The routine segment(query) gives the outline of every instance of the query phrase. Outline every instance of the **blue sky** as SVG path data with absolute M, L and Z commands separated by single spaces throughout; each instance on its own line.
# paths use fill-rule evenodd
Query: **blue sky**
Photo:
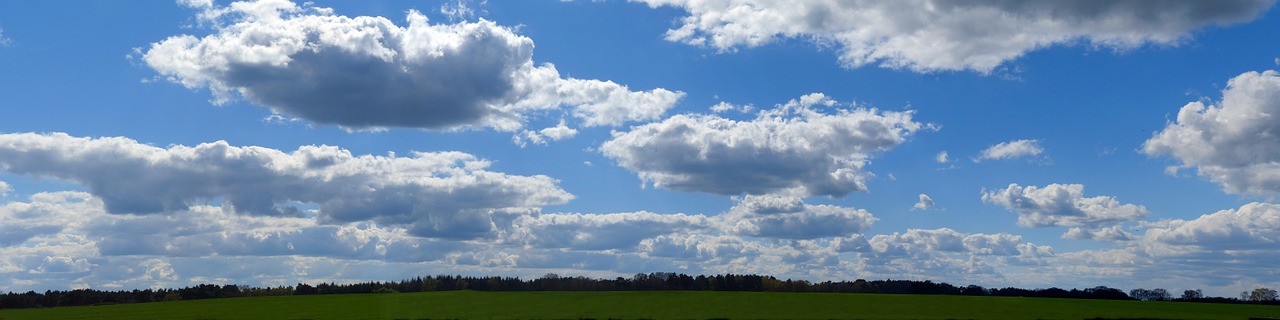
M 657 0 L 638 2 L 215 2 L 0 2 L 0 240 L 0 291 L 91 288 L 174 287 L 207 282 L 258 285 L 400 279 L 425 274 L 625 276 L 639 272 L 756 273 L 810 280 L 907 278 L 989 286 L 1201 289 L 1226 296 L 1259 286 L 1280 287 L 1274 266 L 1280 235 L 1279 131 L 1280 91 L 1278 24 L 1272 1 L 1085 2 L 895 2 L 872 4 L 814 1 L 793 5 L 731 1 L 716 4 Z

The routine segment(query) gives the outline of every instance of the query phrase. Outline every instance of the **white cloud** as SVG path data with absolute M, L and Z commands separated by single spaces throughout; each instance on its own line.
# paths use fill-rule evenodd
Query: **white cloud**
M 1086 42 L 1093 46 L 1126 50 L 1147 44 L 1176 45 L 1191 37 L 1189 32 L 1208 25 L 1225 25 L 1253 20 L 1274 3 L 1267 0 L 1150 2 L 1139 0 L 1117 1 L 939 1 L 935 0 L 850 2 L 834 0 L 786 1 L 746 1 L 639 0 L 653 7 L 668 6 L 680 8 L 689 13 L 676 28 L 665 33 L 667 40 L 731 51 L 741 47 L 754 47 L 789 38 L 808 40 L 819 46 L 837 45 L 840 62 L 851 68 L 872 64 L 893 68 L 905 68 L 921 72 L 965 69 L 988 73 L 1005 63 L 1037 49 Z
M 1040 155 L 1044 150 L 1039 144 L 1039 140 L 1016 140 L 1014 141 L 1002 142 L 992 146 L 982 151 L 978 157 L 974 159 L 974 162 L 979 162 L 985 160 L 993 160 L 1012 159 L 1021 157 L 1036 156 Z
M 1084 186 L 1080 184 L 1051 184 L 1044 187 L 1029 186 L 1023 187 L 1016 184 L 1012 184 L 1002 190 L 983 191 L 982 198 L 983 202 L 1000 205 L 1018 214 L 1018 224 L 1025 227 L 1067 226 L 1072 227 L 1092 227 L 1141 219 L 1147 214 L 1146 208 L 1140 205 L 1122 204 L 1113 197 L 1099 196 L 1087 198 L 1083 196 Z
M 7 196 L 8 194 L 9 193 L 13 191 L 12 187 L 7 183 L 3 181 L 0 181 L 0 197 Z
M 601 152 L 655 187 L 686 191 L 731 195 L 791 192 L 806 195 L 842 196 L 852 192 L 868 190 L 864 182 L 873 175 L 863 170 L 869 159 L 878 153 L 890 150 L 918 131 L 932 127 L 912 120 L 912 111 L 898 112 L 861 108 L 845 109 L 821 93 L 814 93 L 758 113 L 754 120 L 738 121 L 712 115 L 680 114 L 659 122 L 632 127 L 630 132 L 617 132 L 600 147 Z
M 559 124 L 555 126 L 546 128 L 536 131 L 526 130 L 513 136 L 513 142 L 523 148 L 529 143 L 540 145 L 546 145 L 548 140 L 557 141 L 569 139 L 576 135 L 578 131 L 567 126 L 562 119 Z
M 670 214 L 658 214 L 647 212 L 595 214 L 564 213 L 523 216 L 513 221 L 511 228 L 510 241 L 538 248 L 593 250 L 616 250 L 633 251 L 642 240 L 675 232 L 706 229 L 711 225 L 707 217 L 700 215 Z
M 919 194 L 919 200 L 912 208 L 912 210 L 928 210 L 934 206 L 934 202 L 932 198 L 927 195 L 922 193 L 923 194 Z
M 864 278 L 900 275 L 930 275 L 926 277 L 913 276 L 921 280 L 933 278 L 962 279 L 979 279 L 985 282 L 997 281 L 1008 267 L 1018 265 L 1037 265 L 1054 256 L 1052 248 L 1023 242 L 1020 236 L 1002 233 L 994 234 L 968 234 L 945 228 L 935 229 L 910 229 L 905 232 L 877 235 L 868 240 L 865 248 L 857 249 L 860 259 L 848 266 L 857 269 Z
M 561 121 L 557 126 L 545 128 L 540 130 L 539 133 L 551 140 L 558 141 L 571 138 L 577 134 L 577 130 L 566 126 L 564 121 Z
M 735 111 L 745 113 L 750 113 L 754 108 L 754 106 L 749 104 L 745 105 L 736 105 L 721 101 L 717 104 L 710 107 L 710 110 L 715 113 L 722 113 L 730 111 Z
M 671 235 L 665 235 L 643 240 L 639 246 L 639 250 L 651 256 L 684 259 L 702 259 L 709 260 L 721 258 L 736 258 L 746 254 L 748 244 L 738 237 L 719 235 L 687 234 L 675 234 Z
M 1168 155 L 1182 162 L 1181 167 L 1195 167 L 1199 175 L 1221 185 L 1227 193 L 1261 195 L 1272 197 L 1280 195 L 1280 163 L 1274 160 L 1280 158 L 1280 135 L 1275 134 L 1280 127 L 1280 75 L 1276 71 L 1243 73 L 1230 80 L 1222 93 L 1222 100 L 1216 105 L 1206 105 L 1201 102 L 1191 102 L 1181 108 L 1175 122 L 1168 123 L 1165 128 L 1144 143 L 1142 151 L 1149 155 Z
M 1234 255 L 1263 254 L 1274 254 L 1280 251 L 1280 207 L 1280 205 L 1256 202 L 1244 205 L 1237 209 L 1224 210 L 1204 215 L 1192 220 L 1176 219 L 1149 224 L 1146 236 L 1149 240 L 1172 245 L 1194 246 L 1202 250 Z
M 538 210 L 541 206 L 565 203 L 574 197 L 557 186 L 555 180 L 545 176 L 517 176 L 483 170 L 490 164 L 469 154 L 456 152 L 414 153 L 411 157 L 353 156 L 349 151 L 329 146 L 304 146 L 290 153 L 259 147 L 235 147 L 221 141 L 194 146 L 153 147 L 125 138 L 79 138 L 60 134 L 28 134 L 0 134 L 0 170 L 39 177 L 63 179 L 80 183 L 96 196 L 102 198 L 108 212 L 142 214 L 179 212 L 203 201 L 219 199 L 227 209 L 243 214 L 281 216 L 303 216 L 302 209 L 291 203 L 299 202 L 318 206 L 317 216 L 322 222 L 333 223 L 372 221 L 381 224 L 404 226 L 416 234 L 435 237 L 464 238 L 485 236 L 492 232 L 494 222 Z
M 3 28 L 0 28 L 0 46 L 5 46 L 10 45 L 12 41 L 10 39 L 3 36 Z
M 878 219 L 865 210 L 828 205 L 811 205 L 803 203 L 801 199 L 796 197 L 773 195 L 749 195 L 734 199 L 737 203 L 725 214 L 719 216 L 729 233 L 757 237 L 791 239 L 809 239 L 845 236 L 866 230 Z
M 1119 226 L 1113 226 L 1099 229 L 1089 229 L 1076 227 L 1070 228 L 1067 232 L 1062 235 L 1062 238 L 1081 240 L 1090 240 L 1106 242 L 1128 241 L 1134 239 L 1134 235 L 1124 230 Z
M 877 235 L 868 241 L 873 252 L 884 255 L 901 256 L 915 256 L 949 252 L 959 252 L 977 255 L 1015 256 L 1021 254 L 1018 248 L 1022 237 L 1008 234 L 964 234 L 948 228 L 932 229 L 911 229 L 903 233 L 895 233 L 887 235 Z
M 505 131 L 517 131 L 531 114 L 567 106 L 588 126 L 617 125 L 630 121 L 657 119 L 685 94 L 664 89 L 637 92 L 610 81 L 562 78 L 553 65 L 535 66 L 532 61 L 534 41 L 487 20 L 432 25 L 422 13 L 410 10 L 406 19 L 409 26 L 403 28 L 382 17 L 333 15 L 328 9 L 299 6 L 288 1 L 235 2 L 223 8 L 207 2 L 189 5 L 198 10 L 201 21 L 212 25 L 213 34 L 202 37 L 181 34 L 150 45 L 142 59 L 163 76 L 190 89 L 207 88 L 213 93 L 215 105 L 241 97 L 278 113 L 287 114 L 322 124 L 334 124 L 350 129 L 371 129 L 403 127 L 443 130 L 473 127 L 490 127 Z
M 943 163 L 944 164 L 950 162 L 950 159 L 947 151 L 940 151 L 935 157 L 935 161 L 939 163 Z

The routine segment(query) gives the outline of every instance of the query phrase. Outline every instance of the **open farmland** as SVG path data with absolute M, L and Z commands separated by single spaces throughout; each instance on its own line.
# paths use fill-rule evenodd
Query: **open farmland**
M 392 319 L 448 319 L 461 318 L 484 319 L 703 319 L 715 318 L 746 319 L 1090 319 L 1098 318 L 1195 319 L 1246 319 L 1252 317 L 1280 317 L 1280 306 L 1068 299 L 921 295 L 664 291 L 618 292 L 498 292 L 450 291 L 421 293 L 321 295 L 236 298 L 82 307 L 0 310 L 0 319 L 337 319 L 369 318 Z

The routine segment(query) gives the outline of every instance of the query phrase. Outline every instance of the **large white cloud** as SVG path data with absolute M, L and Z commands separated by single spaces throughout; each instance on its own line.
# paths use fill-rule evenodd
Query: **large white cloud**
M 629 132 L 618 132 L 601 146 L 602 153 L 655 187 L 729 195 L 792 192 L 804 195 L 842 196 L 852 192 L 867 190 L 866 180 L 872 175 L 862 169 L 875 154 L 889 150 L 902 143 L 915 132 L 932 126 L 913 121 L 911 111 L 898 112 L 861 108 L 842 108 L 833 100 L 820 93 L 814 93 L 758 113 L 754 120 L 738 121 L 713 115 L 685 114 L 673 116 L 663 121 L 633 127 Z
M 1043 187 L 1029 186 L 1024 187 L 1011 183 L 1007 188 L 1000 190 L 983 191 L 982 198 L 984 202 L 1000 205 L 1018 214 L 1018 224 L 1025 227 L 1067 226 L 1074 227 L 1099 227 L 1106 224 L 1112 224 L 1141 219 L 1147 214 L 1146 208 L 1140 205 L 1122 204 L 1112 196 L 1083 197 L 1084 186 L 1080 184 L 1051 184 Z
M 415 234 L 449 238 L 485 236 L 491 232 L 494 224 L 536 210 L 542 206 L 565 203 L 574 197 L 558 187 L 555 180 L 545 176 L 517 176 L 483 170 L 490 163 L 470 155 L 456 152 L 416 153 L 409 157 L 354 155 L 344 149 L 327 146 L 304 146 L 290 153 L 262 147 L 234 147 L 222 141 L 194 146 L 153 147 L 125 138 L 81 138 L 60 134 L 26 134 L 0 134 L 0 170 L 34 176 L 69 180 L 85 185 L 91 193 L 103 200 L 108 212 L 145 214 L 183 211 L 202 201 L 220 200 L 230 210 L 245 214 L 283 216 L 301 216 L 303 212 L 294 202 L 317 205 L 320 221 L 338 223 L 365 221 L 408 227 Z
M 1169 155 L 1182 162 L 1182 167 L 1195 167 L 1199 175 L 1221 185 L 1229 193 L 1262 195 L 1272 197 L 1280 195 L 1280 108 L 1280 74 L 1275 71 L 1243 73 L 1230 80 L 1222 93 L 1222 100 L 1216 105 L 1199 102 L 1191 102 L 1181 108 L 1175 122 L 1168 123 L 1165 128 L 1144 143 L 1143 151 L 1150 155 Z
M 333 15 L 329 9 L 300 6 L 286 0 L 263 0 L 254 2 L 235 2 L 223 8 L 208 2 L 187 4 L 200 11 L 201 24 L 211 26 L 213 33 L 205 36 L 179 35 L 152 44 L 142 57 L 146 64 L 169 79 L 190 88 L 208 88 L 214 95 L 214 103 L 221 104 L 239 96 L 272 110 L 324 124 L 334 124 L 351 129 L 405 127 L 441 130 L 488 126 L 509 132 L 521 128 L 529 114 L 569 106 L 585 126 L 618 125 L 627 121 L 656 119 L 685 94 L 660 88 L 648 91 L 631 91 L 625 86 L 609 81 L 562 78 L 552 64 L 535 66 L 532 59 L 534 42 L 490 21 L 431 24 L 423 14 L 410 10 L 404 28 L 383 17 Z
M 1209 25 L 1224 25 L 1252 20 L 1273 5 L 1272 0 L 1194 1 L 1060 1 L 1046 0 L 1024 1 L 985 0 L 973 1 L 918 0 L 908 1 L 852 1 L 830 0 L 786 1 L 735 0 L 729 1 L 639 0 L 653 7 L 670 6 L 683 9 L 690 14 L 681 20 L 680 26 L 667 32 L 667 40 L 731 51 L 741 47 L 756 47 L 786 38 L 806 39 L 818 45 L 838 44 L 839 59 L 847 68 L 871 64 L 925 72 L 940 70 L 970 70 L 988 72 L 1031 51 L 1055 45 L 1086 42 L 1096 47 L 1107 47 L 1124 50 L 1150 43 L 1174 45 L 1187 39 L 1191 31 Z

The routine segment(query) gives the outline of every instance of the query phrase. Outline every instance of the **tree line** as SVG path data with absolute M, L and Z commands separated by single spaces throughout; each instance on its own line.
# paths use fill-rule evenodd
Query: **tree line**
M 496 291 L 653 291 L 660 290 L 861 293 L 963 295 L 1128 300 L 1279 304 L 1275 290 L 1263 288 L 1245 292 L 1238 298 L 1206 297 L 1198 290 L 1186 290 L 1181 297 L 1175 298 L 1165 289 L 1133 289 L 1127 295 L 1123 290 L 1101 286 L 1084 289 L 1060 289 L 987 288 L 975 285 L 957 286 L 942 282 L 901 280 L 868 280 L 811 282 L 804 280 L 780 280 L 774 277 L 748 274 L 698 275 L 659 272 L 637 274 L 629 278 L 602 279 L 582 277 L 564 277 L 551 273 L 535 279 L 521 279 L 517 277 L 482 277 L 451 275 L 417 277 L 396 282 L 368 282 L 347 284 L 323 283 L 313 285 L 302 283 L 292 286 L 264 287 L 206 284 L 174 289 L 152 289 L 120 291 L 104 291 L 92 289 L 17 293 L 11 292 L 0 296 L 0 308 L 25 308 L 96 305 L 262 296 L 419 292 L 461 290 Z

